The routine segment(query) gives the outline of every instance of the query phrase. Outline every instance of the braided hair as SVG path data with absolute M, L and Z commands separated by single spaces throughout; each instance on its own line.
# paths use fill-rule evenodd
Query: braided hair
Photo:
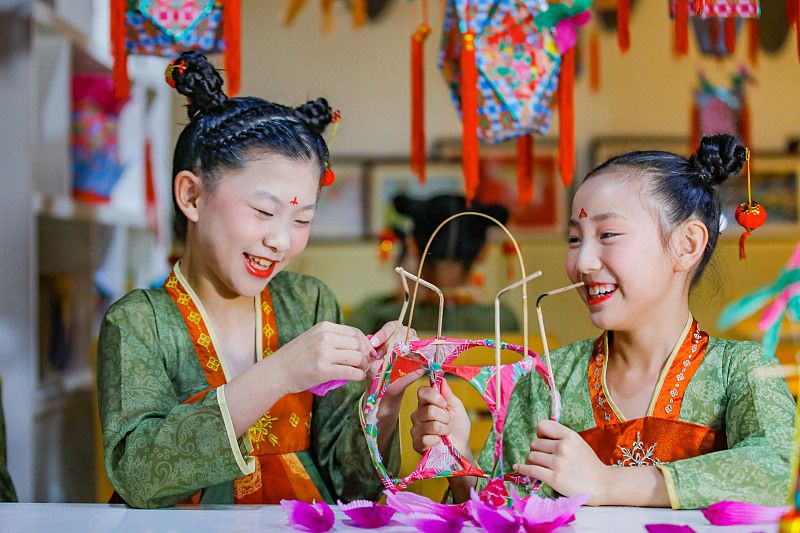
M 719 186 L 730 177 L 739 174 L 746 160 L 746 148 L 733 136 L 722 134 L 703 137 L 697 152 L 688 159 L 670 152 L 658 151 L 633 151 L 612 158 L 590 172 L 586 179 L 611 171 L 624 170 L 628 178 L 643 179 L 644 194 L 651 198 L 659 213 L 662 241 L 667 242 L 670 234 L 677 226 L 693 217 L 703 222 L 708 230 L 708 241 L 702 257 L 693 275 L 692 286 L 699 280 L 711 259 L 719 237 L 721 206 Z
M 201 53 L 189 51 L 180 54 L 167 68 L 166 81 L 188 99 L 187 111 L 190 121 L 178 137 L 173 160 L 173 179 L 181 171 L 188 170 L 199 176 L 207 190 L 212 190 L 220 177 L 220 169 L 237 170 L 244 166 L 253 152 L 265 152 L 279 155 L 298 161 L 317 162 L 322 179 L 329 159 L 329 150 L 321 134 L 332 120 L 332 111 L 325 98 L 318 98 L 295 108 L 285 106 L 254 97 L 228 98 L 223 91 L 223 81 L 216 69 Z M 186 237 L 187 221 L 173 197 L 175 215 L 174 226 L 175 235 L 182 240 Z

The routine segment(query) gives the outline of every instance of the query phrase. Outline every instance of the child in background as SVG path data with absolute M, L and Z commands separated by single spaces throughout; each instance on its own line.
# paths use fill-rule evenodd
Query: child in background
M 455 219 L 444 226 L 433 241 L 426 257 L 422 277 L 443 290 L 445 297 L 443 330 L 453 332 L 494 332 L 494 303 L 481 301 L 478 287 L 473 286 L 471 278 L 473 267 L 485 251 L 487 230 L 495 225 L 483 217 L 467 216 Z M 441 223 L 451 216 L 464 211 L 475 211 L 491 216 L 505 225 L 509 216 L 508 210 L 501 205 L 482 205 L 474 201 L 467 209 L 465 197 L 456 195 L 441 195 L 425 200 L 417 200 L 402 194 L 393 200 L 395 210 L 412 221 L 411 238 L 400 236 L 405 239 L 403 248 L 409 257 L 401 257 L 399 262 L 414 263 L 412 274 L 416 275 L 419 258 L 432 234 Z M 373 331 L 385 323 L 398 318 L 403 302 L 402 293 L 376 296 L 368 299 L 352 311 L 347 323 L 364 331 Z M 414 313 L 414 323 L 420 331 L 435 331 L 438 317 L 438 295 L 421 287 Z M 502 303 L 501 318 L 501 332 L 510 333 L 519 331 L 520 326 L 512 309 Z
M 717 245 L 720 219 L 719 185 L 742 170 L 746 149 L 731 136 L 703 137 L 698 153 L 689 159 L 665 152 L 634 152 L 615 157 L 591 172 L 576 193 L 572 206 L 566 267 L 569 279 L 586 283 L 578 290 L 588 307 L 593 325 L 606 331 L 597 339 L 574 343 L 552 352 L 555 382 L 563 398 L 563 414 L 559 422 L 549 420 L 550 403 L 546 385 L 533 372 L 519 381 L 510 400 L 504 433 L 504 467 L 542 481 L 545 494 L 589 494 L 589 505 L 671 506 L 676 508 L 701 508 L 722 500 L 739 500 L 768 505 L 786 504 L 795 406 L 784 378 L 769 377 L 763 370 L 777 364 L 773 355 L 766 359 L 759 344 L 714 338 L 701 330 L 689 311 L 689 289 L 699 280 Z M 440 435 L 448 435 L 463 450 L 468 450 L 469 422 L 458 399 L 445 388 L 442 396 L 429 387 L 419 390 L 419 408 L 413 415 L 412 437 L 419 453 L 437 444 Z M 450 485 L 456 501 L 467 499 L 476 479 L 453 478 Z M 487 445 L 479 461 L 484 468 L 492 462 L 492 448 Z
M 120 497 L 134 507 L 164 507 L 187 501 L 206 503 L 278 503 L 281 499 L 322 500 L 378 498 L 382 488 L 371 464 L 357 413 L 368 371 L 374 372 L 395 324 L 388 324 L 369 340 L 358 329 L 338 324 L 343 320 L 334 295 L 320 280 L 283 270 L 305 247 L 330 154 L 321 134 L 333 116 L 325 99 L 318 99 L 294 109 L 252 97 L 228 99 L 222 91 L 222 78 L 206 58 L 196 52 L 183 52 L 167 69 L 167 81 L 188 98 L 189 122 L 178 138 L 173 161 L 173 193 L 176 234 L 185 241 L 185 253 L 161 289 L 132 291 L 108 310 L 100 333 L 98 364 L 98 382 L 106 471 Z M 385 436 L 379 445 L 396 467 L 400 449 L 392 442 L 400 398 L 393 397 L 379 416 Z M 320 398 L 306 390 L 330 380 L 351 380 L 349 384 Z

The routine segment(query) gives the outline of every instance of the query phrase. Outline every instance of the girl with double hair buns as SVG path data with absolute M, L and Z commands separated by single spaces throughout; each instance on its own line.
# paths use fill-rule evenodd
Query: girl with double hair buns
M 766 358 L 759 344 L 714 338 L 703 331 L 689 310 L 689 291 L 699 280 L 713 254 L 719 236 L 720 218 L 719 185 L 741 171 L 747 150 L 733 136 L 704 137 L 696 154 L 688 159 L 671 153 L 655 151 L 633 152 L 615 157 L 593 170 L 577 190 L 572 204 L 566 270 L 571 281 L 586 283 L 578 289 L 594 325 L 605 332 L 597 339 L 587 339 L 551 352 L 555 383 L 563 398 L 563 414 L 558 422 L 550 420 L 550 400 L 546 384 L 532 373 L 518 381 L 510 401 L 504 431 L 504 467 L 541 481 L 545 496 L 587 494 L 589 505 L 671 506 L 675 508 L 701 508 L 722 500 L 739 500 L 768 505 L 786 504 L 795 406 L 784 378 L 767 371 L 778 363 L 773 356 Z M 461 403 L 443 388 L 444 396 L 427 387 L 419 391 L 419 408 L 413 415 L 412 434 L 416 451 L 423 452 L 447 434 L 459 449 L 468 451 L 470 425 Z M 453 477 L 450 481 L 454 499 L 464 501 L 476 479 Z M 493 446 L 486 446 L 479 460 L 481 467 L 491 466 Z
M 201 54 L 184 51 L 168 68 L 167 81 L 188 98 L 189 121 L 178 138 L 173 160 L 173 191 L 176 237 L 185 240 L 185 253 L 161 289 L 132 291 L 108 310 L 99 336 L 98 383 L 106 472 L 120 499 L 135 507 L 162 507 L 184 502 L 219 503 L 278 503 L 281 499 L 322 500 L 378 498 L 382 488 L 371 464 L 359 420 L 358 407 L 368 374 L 374 373 L 396 324 L 387 324 L 369 339 L 361 331 L 341 324 L 341 313 L 333 293 L 316 278 L 284 271 L 287 265 L 305 249 L 321 186 L 328 183 L 328 149 L 322 135 L 333 114 L 323 98 L 292 108 L 253 97 L 226 98 L 219 73 Z M 380 446 L 394 468 L 399 464 L 399 449 L 394 440 L 399 398 L 405 383 L 401 383 L 379 416 L 382 438 Z M 351 382 L 321 397 L 307 390 L 334 379 Z

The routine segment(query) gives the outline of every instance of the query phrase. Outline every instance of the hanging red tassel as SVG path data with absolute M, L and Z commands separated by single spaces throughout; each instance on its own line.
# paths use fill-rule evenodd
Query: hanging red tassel
M 700 113 L 697 104 L 693 100 L 690 113 L 690 140 L 689 153 L 694 153 L 697 149 L 699 147 L 701 134 L 700 127 Z
M 740 237 L 739 242 L 739 260 L 745 260 L 746 258 L 745 246 L 745 242 L 747 238 L 752 232 L 745 230 Z
M 321 0 L 321 7 L 323 22 L 323 33 L 328 34 L 332 33 L 333 29 L 333 16 L 332 12 L 333 4 L 334 0 Z
M 424 59 L 423 50 L 424 42 L 432 30 L 424 21 L 419 26 L 411 38 L 411 140 L 410 149 L 411 169 L 417 176 L 420 183 L 424 184 L 426 179 L 426 147 L 424 113 L 425 109 L 424 102 Z
M 462 162 L 465 180 L 466 197 L 468 204 L 473 199 L 476 192 L 479 180 L 479 157 L 478 132 L 477 82 L 478 74 L 475 53 L 474 33 L 467 31 L 463 36 L 463 40 L 460 60 L 461 74 L 462 143 Z
M 229 96 L 233 97 L 237 95 L 240 89 L 241 67 L 241 0 L 226 0 L 223 5 L 223 36 L 225 43 L 224 62 L 226 75 L 227 79 L 226 90 Z
M 799 9 L 797 0 L 786 0 L 786 9 L 787 19 L 790 26 L 796 23 L 798 16 Z
M 630 47 L 630 30 L 629 26 L 630 14 L 630 0 L 617 0 L 617 36 L 618 46 L 621 52 L 624 53 L 628 51 Z
M 600 69 L 600 51 L 599 38 L 597 32 L 593 30 L 590 37 L 589 48 L 589 67 L 590 89 L 593 92 L 598 92 L 600 87 L 600 80 L 601 76 Z
M 752 66 L 757 66 L 759 57 L 759 23 L 757 18 L 748 19 L 748 54 L 750 62 Z
M 127 0 L 111 0 L 110 5 L 110 44 L 113 62 L 112 72 L 112 76 L 114 84 L 115 97 L 119 99 L 125 99 L 129 96 L 130 84 L 127 67 L 127 55 L 125 47 L 125 19 L 127 7 Z
M 732 17 L 724 18 L 724 31 L 725 47 L 729 55 L 730 54 L 734 54 L 736 47 L 736 18 Z
M 694 0 L 694 14 L 699 16 L 702 12 L 703 8 L 703 1 L 705 0 Z
M 741 141 L 747 146 L 752 146 L 752 141 L 751 136 L 752 132 L 751 123 L 751 116 L 748 101 L 745 99 L 742 103 L 742 107 L 740 113 L 740 121 Z
M 563 55 L 561 69 L 559 76 L 558 101 L 559 109 L 559 168 L 563 184 L 566 188 L 571 185 L 573 180 L 575 161 L 574 120 L 574 73 L 575 69 L 574 58 L 575 51 L 574 46 Z
M 720 19 L 716 18 L 709 19 L 709 36 L 713 47 L 716 48 L 720 47 L 720 46 L 725 43 L 720 41 L 720 28 L 721 24 Z M 722 36 L 724 40 L 724 35 L 722 35 Z
M 534 146 L 534 139 L 532 134 L 529 134 L 518 137 L 517 142 L 517 178 L 518 200 L 520 205 L 523 206 L 531 202 L 534 196 L 533 152 Z
M 675 29 L 675 50 L 678 55 L 687 55 L 688 53 L 689 42 L 688 31 L 688 21 L 689 9 L 688 0 L 676 0 L 676 6 Z

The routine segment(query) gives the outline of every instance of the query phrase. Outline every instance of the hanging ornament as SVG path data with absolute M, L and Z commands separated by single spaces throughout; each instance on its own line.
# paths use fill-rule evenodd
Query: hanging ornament
M 750 149 L 746 148 L 746 155 L 748 200 L 740 204 L 736 210 L 735 217 L 738 224 L 743 227 L 745 231 L 741 236 L 739 242 L 739 256 L 740 260 L 746 259 L 745 246 L 745 242 L 747 238 L 753 230 L 763 225 L 767 218 L 767 213 L 765 208 L 756 202 L 752 202 L 751 187 L 750 162 Z
M 341 114 L 339 110 L 337 110 L 332 113 L 332 117 L 331 121 L 334 126 L 333 130 L 327 143 L 329 155 L 332 151 L 333 143 L 335 139 L 341 119 Z M 331 186 L 335 180 L 335 174 L 331 167 L 330 162 L 326 160 L 325 165 L 325 171 L 319 185 L 323 187 Z
M 759 0 L 670 0 L 670 14 L 675 20 L 675 35 L 674 48 L 676 55 L 687 55 L 689 46 L 688 26 L 691 22 L 701 52 L 706 55 L 729 56 L 735 51 L 737 33 L 745 20 L 757 19 L 760 14 Z M 757 27 L 750 25 L 751 43 L 754 38 L 752 32 L 756 31 L 757 39 Z M 750 53 L 752 58 L 754 53 L 751 45 Z
M 447 0 L 439 67 L 451 91 L 452 99 L 462 116 L 462 159 L 465 176 L 465 188 L 469 199 L 477 188 L 479 176 L 479 141 L 497 143 L 530 134 L 546 134 L 551 116 L 551 107 L 561 61 L 561 54 L 555 42 L 555 27 L 537 28 L 535 17 L 549 7 L 545 0 L 519 0 L 512 2 L 501 0 Z M 573 29 L 565 22 L 563 36 L 568 38 Z
M 397 235 L 392 229 L 383 229 L 379 235 L 379 244 L 378 257 L 381 262 L 385 262 L 390 256 L 394 246 L 394 244 L 397 240 Z
M 591 92 L 598 92 L 600 88 L 601 73 L 600 70 L 600 50 L 599 37 L 597 31 L 593 30 L 590 36 L 589 49 L 589 83 Z
M 422 21 L 411 38 L 411 127 L 410 160 L 412 172 L 416 174 L 419 182 L 424 184 L 426 179 L 426 146 L 424 114 L 425 110 L 424 97 L 424 43 L 431 32 L 428 20 L 427 0 L 421 0 L 422 13 Z
M 128 95 L 130 85 L 127 69 L 127 56 L 132 55 L 153 55 L 173 58 L 183 51 L 195 50 L 205 54 L 224 53 L 224 71 L 227 78 L 226 91 L 232 97 L 238 93 L 240 85 L 241 41 L 241 0 L 186 0 L 180 3 L 169 0 L 151 0 L 138 2 L 126 0 L 111 0 L 110 15 L 111 50 L 114 62 L 112 71 L 116 93 L 121 99 Z

